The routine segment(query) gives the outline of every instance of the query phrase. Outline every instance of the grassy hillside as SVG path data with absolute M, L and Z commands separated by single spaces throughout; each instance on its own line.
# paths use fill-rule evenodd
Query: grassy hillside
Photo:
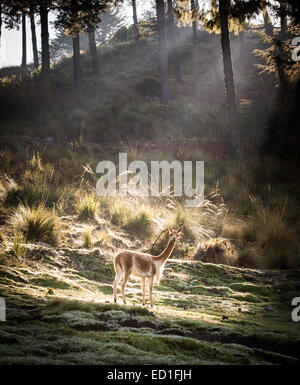
M 221 59 L 218 36 L 200 31 L 200 64 L 201 70 L 200 85 L 200 97 L 196 99 L 193 95 L 193 50 L 191 41 L 182 42 L 180 54 L 183 75 L 183 83 L 176 83 L 173 74 L 173 68 L 170 64 L 172 100 L 168 107 L 159 104 L 160 80 L 157 45 L 157 41 L 143 39 L 138 45 L 132 41 L 107 45 L 98 47 L 100 74 L 96 77 L 91 75 L 89 53 L 82 53 L 83 90 L 80 96 L 73 93 L 72 58 L 66 58 L 51 68 L 51 87 L 45 91 L 40 85 L 38 72 L 14 68 L 1 70 L 0 100 L 3 110 L 0 132 L 5 133 L 38 137 L 53 137 L 59 141 L 77 140 L 81 137 L 90 142 L 125 140 L 129 137 L 141 138 L 170 137 L 229 137 L 225 127 L 224 90 Z M 259 70 L 253 64 L 263 62 L 253 54 L 253 49 L 265 47 L 259 37 L 252 33 L 246 33 L 244 39 L 232 36 L 232 45 L 238 95 L 240 102 L 240 123 L 243 137 L 260 138 L 273 96 L 274 80 L 263 74 L 256 83 Z
M 160 84 L 157 57 L 157 41 L 146 40 L 138 44 L 129 42 L 99 47 L 100 77 L 91 76 L 88 53 L 82 54 L 83 90 L 81 95 L 74 95 L 72 81 L 72 58 L 66 58 L 51 68 L 51 85 L 45 90 L 41 85 L 37 71 L 2 68 L 0 80 L 1 129 L 0 145 L 0 296 L 7 302 L 7 321 L 0 324 L 0 363 L 33 364 L 111 364 L 217 364 L 299 364 L 300 343 L 299 334 L 300 326 L 291 319 L 291 302 L 300 292 L 299 231 L 300 227 L 299 206 L 298 165 L 290 160 L 277 159 L 270 154 L 258 154 L 274 94 L 274 79 L 258 75 L 253 49 L 263 45 L 256 34 L 245 33 L 245 38 L 232 37 L 236 82 L 240 101 L 238 111 L 244 149 L 243 160 L 239 167 L 230 159 L 228 133 L 224 128 L 225 114 L 219 43 L 215 36 L 201 31 L 201 97 L 193 98 L 193 60 L 191 43 L 185 43 L 182 52 L 183 82 L 176 85 L 170 65 L 172 100 L 168 107 L 159 103 Z M 119 151 L 128 153 L 128 161 L 143 160 L 149 165 L 152 160 L 205 160 L 205 199 L 200 208 L 188 209 L 181 198 L 131 196 L 124 198 L 98 197 L 95 190 L 98 177 L 95 172 L 97 163 L 108 159 L 117 162 Z M 140 282 L 130 281 L 127 287 L 128 306 L 112 305 L 113 257 L 122 249 L 141 250 L 156 254 L 163 250 L 168 238 L 163 234 L 153 247 L 153 242 L 162 230 L 183 225 L 183 235 L 166 267 L 160 286 L 154 288 L 155 308 L 142 308 Z
M 214 191 L 207 196 L 202 208 L 189 210 L 183 207 L 180 201 L 170 200 L 167 205 L 159 198 L 98 198 L 94 192 L 95 176 L 90 165 L 82 162 L 82 156 L 63 157 L 61 152 L 58 168 L 35 155 L 22 162 L 22 154 L 11 159 L 6 171 L 14 164 L 14 176 L 3 176 L 1 188 L 1 214 L 0 295 L 7 302 L 7 321 L 0 324 L 0 363 L 44 364 L 48 363 L 115 364 L 148 364 L 253 363 L 299 363 L 299 324 L 291 320 L 291 300 L 299 295 L 300 270 L 262 270 L 243 267 L 250 263 L 262 266 L 281 263 L 292 255 L 283 246 L 294 239 L 282 232 L 285 219 L 271 211 L 257 214 L 254 208 L 249 217 L 234 217 L 234 210 L 228 210 L 220 196 Z M 155 308 L 142 308 L 140 282 L 130 281 L 127 287 L 128 306 L 112 305 L 113 257 L 121 248 L 158 252 L 167 244 L 163 236 L 152 250 L 151 244 L 162 228 L 179 224 L 184 224 L 184 234 L 167 265 L 160 286 L 154 288 Z
M 155 308 L 142 308 L 140 283 L 131 281 L 127 288 L 129 306 L 112 305 L 112 258 L 103 249 L 61 248 L 56 250 L 45 246 L 26 245 L 26 258 L 20 259 L 11 266 L 1 266 L 0 271 L 1 280 L 0 295 L 7 299 L 7 322 L 0 325 L 0 363 L 31 364 L 175 364 L 228 364 L 299 363 L 300 342 L 299 337 L 300 325 L 291 321 L 290 299 L 299 294 L 300 272 L 261 271 L 172 259 L 168 262 L 161 285 L 154 290 Z

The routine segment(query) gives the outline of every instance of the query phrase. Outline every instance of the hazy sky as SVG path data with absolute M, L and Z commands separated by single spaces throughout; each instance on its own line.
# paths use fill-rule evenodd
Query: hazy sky
M 1 50 L 0 63 L 0 67 L 12 66 L 21 64 L 22 48 L 22 35 L 21 28 L 18 30 L 9 30 L 5 28 L 2 28 Z M 32 48 L 31 37 L 31 32 L 29 18 L 27 18 L 27 60 L 30 64 L 33 60 Z M 38 21 L 38 17 L 36 17 L 36 30 L 38 45 L 38 49 L 40 49 L 40 33 L 41 35 L 40 27 Z M 49 33 L 51 38 L 55 37 L 55 32 L 54 28 L 50 25 Z M 51 22 L 55 18 L 50 13 L 49 19 Z

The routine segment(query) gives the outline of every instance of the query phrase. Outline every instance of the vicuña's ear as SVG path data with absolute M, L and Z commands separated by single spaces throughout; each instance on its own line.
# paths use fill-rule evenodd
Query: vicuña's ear
M 168 231 L 171 236 L 172 233 L 172 229 L 170 228 L 168 228 Z
M 182 227 L 178 230 L 178 234 L 180 234 L 182 231 Z

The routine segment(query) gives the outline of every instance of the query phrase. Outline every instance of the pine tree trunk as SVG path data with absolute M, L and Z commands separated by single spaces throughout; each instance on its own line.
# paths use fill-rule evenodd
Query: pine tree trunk
M 198 39 L 197 32 L 198 24 L 196 20 L 193 20 L 192 24 L 193 34 L 193 39 L 194 59 L 194 93 L 195 97 L 199 97 L 200 76 L 199 54 Z M 197 8 L 198 4 L 195 0 L 191 0 L 191 10 L 194 15 L 192 16 L 196 17 Z
M 94 27 L 91 27 L 88 33 L 89 47 L 91 58 L 91 63 L 92 73 L 95 75 L 99 74 L 99 66 L 97 52 L 96 46 L 95 29 Z
M 276 69 L 279 86 L 277 89 L 277 102 L 279 106 L 281 106 L 285 99 L 289 87 L 288 82 L 288 78 L 285 72 L 285 64 L 284 49 L 283 44 L 281 40 L 277 39 L 276 42 L 276 46 L 278 54 L 274 58 Z
M 224 77 L 225 93 L 227 109 L 228 110 L 229 126 L 232 142 L 232 149 L 235 157 L 240 161 L 241 151 L 240 135 L 239 128 L 237 122 L 236 96 L 234 82 L 230 42 L 228 25 L 229 9 L 229 0 L 219 0 L 219 8 L 221 31 L 221 42 L 223 58 L 224 72 Z
M 24 68 L 27 64 L 27 44 L 26 38 L 27 40 L 26 33 L 26 15 L 25 11 L 22 11 L 22 64 L 21 64 Z
M 0 1 L 0 64 L 1 62 L 1 52 L 2 54 L 1 47 L 1 38 L 2 34 L 1 36 L 2 32 L 2 4 L 1 0 Z
M 139 40 L 139 36 L 138 23 L 137 15 L 136 4 L 136 0 L 132 0 L 133 16 L 133 22 L 134 36 L 134 40 L 137 41 Z
M 30 19 L 31 27 L 32 43 L 33 55 L 34 63 L 34 67 L 37 69 L 39 66 L 39 62 L 37 45 L 36 30 L 34 16 L 34 12 L 32 7 L 30 7 Z
M 75 92 L 80 92 L 81 88 L 81 73 L 80 54 L 80 38 L 79 34 L 72 38 L 73 42 L 73 72 L 74 86 Z
M 41 34 L 42 56 L 42 80 L 45 84 L 49 83 L 50 79 L 50 59 L 49 40 L 48 19 L 48 10 L 47 5 L 41 3 L 40 8 L 40 14 L 41 30 Z
M 1 47 L 1 40 L 2 26 L 2 3 L 0 0 L 0 49 Z
M 270 20 L 269 15 L 267 10 L 266 8 L 263 12 L 264 24 L 265 34 L 268 36 L 273 36 L 273 26 Z
M 165 17 L 164 0 L 156 0 L 156 10 L 157 14 L 158 34 L 159 44 L 160 58 L 160 62 L 161 84 L 161 104 L 167 104 L 170 100 L 169 78 L 168 69 L 167 45 L 166 40 L 166 28 Z
M 168 43 L 167 47 L 168 47 L 169 60 L 174 66 L 174 71 L 175 81 L 179 84 L 182 80 L 181 67 L 179 59 L 178 61 L 177 42 L 177 28 L 174 22 L 174 17 L 173 2 L 172 0 L 168 0 L 168 11 L 167 26 L 168 34 L 167 32 Z
M 175 80 L 177 83 L 181 83 L 182 81 L 182 74 L 181 61 L 179 55 L 179 51 L 177 41 L 177 37 L 179 29 L 178 29 L 176 25 L 174 25 L 174 29 L 175 41 L 174 43 L 176 48 L 175 51 L 175 59 L 174 70 Z
M 287 33 L 287 21 L 286 6 L 285 2 L 280 1 L 280 18 L 281 36 L 283 38 L 285 38 Z

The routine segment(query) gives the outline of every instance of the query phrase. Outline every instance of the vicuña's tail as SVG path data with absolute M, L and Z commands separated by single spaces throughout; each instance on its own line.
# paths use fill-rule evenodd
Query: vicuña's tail
M 114 260 L 114 269 L 116 273 L 121 272 L 119 271 L 123 271 L 122 265 L 120 259 L 119 255 L 117 255 Z

